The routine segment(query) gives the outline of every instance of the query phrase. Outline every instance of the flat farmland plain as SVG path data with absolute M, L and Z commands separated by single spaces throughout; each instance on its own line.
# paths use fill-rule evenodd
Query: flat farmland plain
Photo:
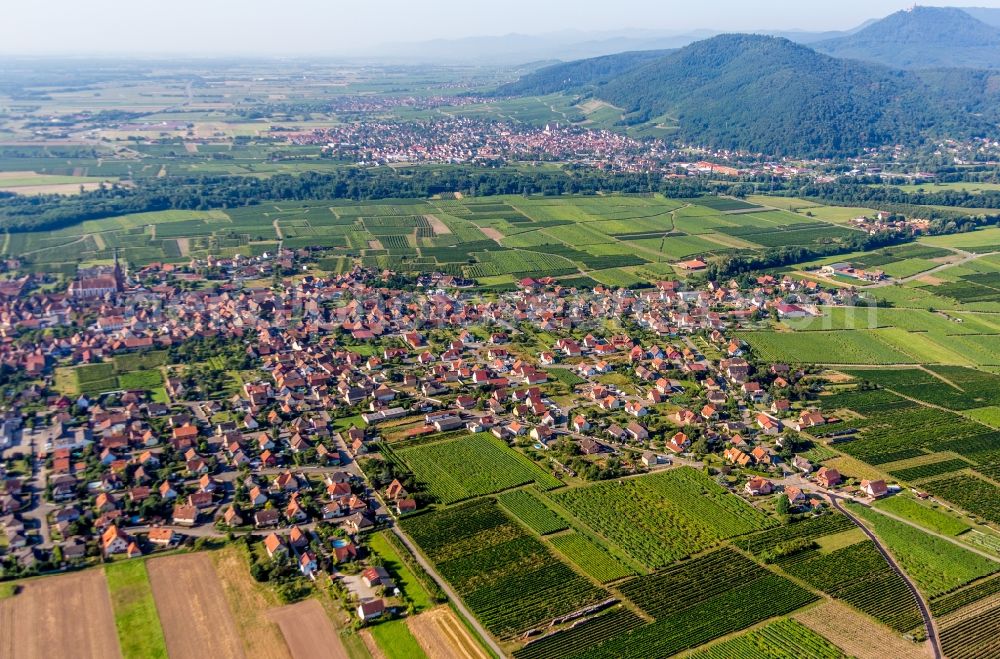
M 293 658 L 298 659 L 347 659 L 348 655 L 341 641 L 321 604 L 316 599 L 309 599 L 295 604 L 274 609 L 267 616 L 279 626 Z
M 89 570 L 81 572 L 30 581 L 23 584 L 20 593 L 0 602 L 0 658 L 32 659 L 65 658 L 69 659 L 102 658 L 121 658 L 109 592 L 103 570 Z
M 245 657 L 244 650 L 213 564 L 206 554 L 172 556 L 150 560 L 147 567 L 170 657 L 176 659 L 209 657 Z

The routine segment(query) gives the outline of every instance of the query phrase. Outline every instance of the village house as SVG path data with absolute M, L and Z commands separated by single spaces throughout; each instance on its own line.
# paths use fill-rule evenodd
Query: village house
M 817 471 L 815 477 L 817 482 L 824 487 L 831 488 L 841 483 L 841 476 L 838 470 L 824 466 Z
M 772 493 L 773 489 L 773 485 L 768 479 L 758 476 L 752 476 L 747 482 L 744 489 L 745 493 L 750 496 L 764 496 Z
M 880 498 L 885 496 L 888 492 L 888 488 L 884 480 L 866 480 L 861 480 L 860 488 L 866 495 L 872 498 Z

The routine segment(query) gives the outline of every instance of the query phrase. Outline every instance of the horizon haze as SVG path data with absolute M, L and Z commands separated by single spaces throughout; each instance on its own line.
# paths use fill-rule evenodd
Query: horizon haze
M 192 0 L 176 0 L 169 13 L 147 2 L 126 7 L 112 0 L 96 0 L 85 5 L 61 0 L 42 5 L 22 3 L 6 9 L 7 19 L 0 27 L 0 54 L 7 56 L 261 56 L 400 57 L 430 41 L 471 40 L 461 44 L 475 54 L 474 40 L 520 36 L 546 36 L 556 43 L 638 38 L 638 46 L 658 47 L 656 40 L 701 31 L 706 35 L 722 32 L 824 32 L 852 30 L 865 22 L 913 6 L 899 0 L 846 0 L 835 5 L 819 6 L 784 0 L 767 3 L 766 7 L 723 0 L 693 5 L 677 1 L 622 0 L 613 17 L 598 3 L 574 4 L 572 13 L 565 2 L 539 4 L 522 0 L 512 0 L 502 10 L 471 8 L 458 0 L 437 0 L 424 6 L 393 0 L 373 5 L 333 6 L 314 0 L 292 0 L 283 4 L 280 13 L 260 0 L 246 0 L 237 11 L 228 3 L 197 3 Z M 968 0 L 942 1 L 934 6 L 968 7 Z M 1000 2 L 976 2 L 977 7 L 1000 8 Z M 275 13 L 273 20 L 260 21 L 263 13 Z

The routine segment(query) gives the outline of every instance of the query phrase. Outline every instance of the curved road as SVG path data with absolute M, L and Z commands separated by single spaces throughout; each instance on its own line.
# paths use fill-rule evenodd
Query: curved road
M 405 534 L 394 524 L 391 530 L 407 548 L 424 570 L 434 579 L 469 623 L 473 627 L 483 640 L 498 657 L 503 657 L 507 656 L 506 652 L 495 642 L 493 638 L 482 626 L 476 617 L 472 615 L 458 595 L 444 579 L 435 571 L 434 566 L 429 563 Z
M 872 541 L 891 567 L 904 581 L 914 596 L 923 618 L 929 640 L 936 659 L 942 659 L 943 655 L 935 624 L 928 607 L 922 596 L 908 576 L 897 564 L 894 559 L 871 530 L 843 507 L 838 496 L 829 493 L 831 504 L 863 531 Z

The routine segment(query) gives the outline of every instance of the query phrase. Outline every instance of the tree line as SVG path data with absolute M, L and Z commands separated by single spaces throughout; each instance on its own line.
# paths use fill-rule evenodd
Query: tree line
M 425 198 L 444 193 L 460 192 L 467 196 L 594 194 L 601 192 L 638 193 L 660 193 L 672 197 L 692 197 L 715 191 L 717 186 L 707 181 L 668 179 L 654 173 L 618 173 L 583 167 L 571 167 L 558 171 L 526 171 L 509 168 L 487 169 L 468 167 L 422 168 L 396 170 L 389 168 L 367 169 L 353 167 L 329 172 L 309 172 L 297 175 L 284 174 L 266 178 L 231 176 L 180 177 L 145 180 L 132 187 L 113 185 L 71 197 L 53 195 L 0 197 L 0 228 L 13 232 L 59 229 L 85 221 L 136 213 L 177 209 L 188 210 L 207 210 L 244 207 L 271 201 L 299 201 L 349 199 L 354 201 Z

